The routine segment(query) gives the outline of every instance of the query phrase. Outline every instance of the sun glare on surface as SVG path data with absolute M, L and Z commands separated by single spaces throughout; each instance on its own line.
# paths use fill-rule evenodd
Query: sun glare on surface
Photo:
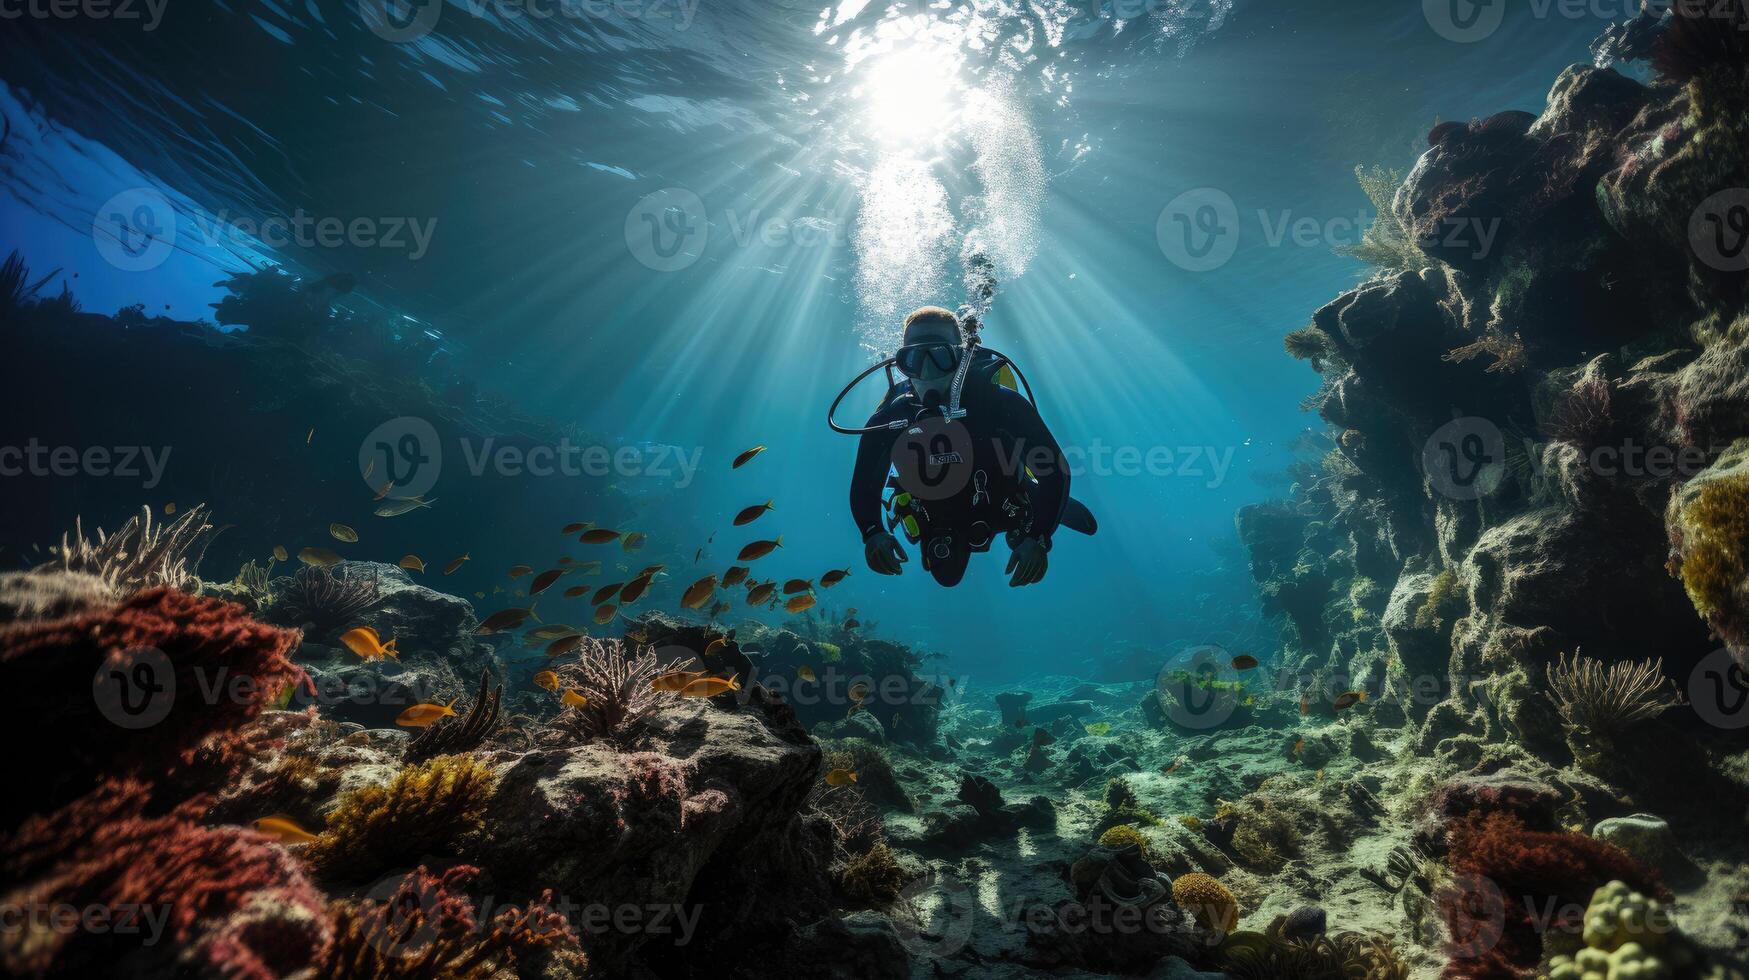
M 873 58 L 861 67 L 862 80 L 856 91 L 864 106 L 867 134 L 882 142 L 934 142 L 954 130 L 967 93 L 959 75 L 958 53 L 946 46 L 920 42 Z

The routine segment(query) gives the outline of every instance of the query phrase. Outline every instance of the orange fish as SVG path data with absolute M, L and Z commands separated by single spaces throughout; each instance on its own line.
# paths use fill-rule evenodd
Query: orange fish
M 1303 750 L 1304 744 L 1304 739 L 1300 737 L 1294 744 L 1292 751 L 1292 755 L 1297 758 Z
M 536 686 L 548 691 L 557 691 L 560 684 L 557 674 L 550 670 L 543 670 L 534 675 L 533 681 Z
M 1334 709 L 1339 712 L 1353 706 L 1355 704 L 1366 700 L 1366 693 L 1362 691 L 1351 691 L 1338 696 L 1333 705 Z
M 717 584 L 715 575 L 709 575 L 690 586 L 683 595 L 681 603 L 684 608 L 691 609 L 701 608 L 714 594 Z
M 560 701 L 561 705 L 565 707 L 573 707 L 580 708 L 588 704 L 588 700 L 576 689 L 573 688 L 565 690 L 561 696 Z
M 1170 766 L 1163 770 L 1163 775 L 1169 775 L 1177 771 L 1180 767 L 1182 763 L 1182 760 L 1175 760 Z
M 748 566 L 733 566 L 723 575 L 721 584 L 725 587 L 737 585 L 745 581 L 750 571 Z
M 581 586 L 576 586 L 568 589 L 562 594 L 566 598 L 577 598 L 589 592 L 589 587 L 585 585 Z
M 382 643 L 378 634 L 371 626 L 361 626 L 345 632 L 340 638 L 343 645 L 366 661 L 377 661 L 386 658 L 399 658 L 396 646 L 399 640 L 392 639 L 386 644 Z
M 551 642 L 544 651 L 544 656 L 548 658 L 556 657 L 573 651 L 580 647 L 587 636 L 580 633 L 572 635 L 559 637 Z
M 280 814 L 255 820 L 253 826 L 257 831 L 283 844 L 302 844 L 315 842 L 318 838 L 300 826 L 288 816 Z
M 729 641 L 728 637 L 719 637 L 709 643 L 704 651 L 704 655 L 709 656 L 714 655 L 726 647 Z
M 756 560 L 770 554 L 774 549 L 781 548 L 782 535 L 773 540 L 764 540 L 752 542 L 741 549 L 736 559 L 743 562 Z
M 817 676 L 811 667 L 805 665 L 798 668 L 797 675 L 801 680 L 809 682 L 817 682 Z
M 599 528 L 586 531 L 579 538 L 581 543 L 595 545 L 604 544 L 621 538 L 620 532 Z
M 774 509 L 772 499 L 762 504 L 750 506 L 742 509 L 732 521 L 733 526 L 743 526 L 756 520 L 768 511 Z
M 805 594 L 794 597 L 785 603 L 785 610 L 790 613 L 799 613 L 813 607 L 818 600 L 811 594 Z
M 850 574 L 850 569 L 846 569 L 829 571 L 821 577 L 820 582 L 821 587 L 826 588 L 832 588 Z
M 509 571 L 508 576 L 513 580 L 533 574 L 533 568 L 526 564 L 519 564 L 512 567 Z
M 732 463 L 731 468 L 736 469 L 740 468 L 759 454 L 766 450 L 765 445 L 758 445 L 739 454 Z
M 811 580 L 797 579 L 791 579 L 786 582 L 783 587 L 784 594 L 788 595 L 792 595 L 810 590 L 812 586 Z
M 471 555 L 465 553 L 464 555 L 451 561 L 444 569 L 442 575 L 447 576 L 452 575 L 462 567 L 466 562 L 470 560 Z
M 728 692 L 741 690 L 740 686 L 736 680 L 717 677 L 701 677 L 688 683 L 678 692 L 681 697 L 690 698 L 705 698 L 714 697 Z
M 776 588 L 776 584 L 772 581 L 751 588 L 746 599 L 749 605 L 761 605 L 772 596 Z
M 659 675 L 651 679 L 650 685 L 653 692 L 679 693 L 692 682 L 708 676 L 708 672 L 704 671 L 695 672 L 680 670 L 676 670 Z
M 453 717 L 457 714 L 452 710 L 456 700 L 452 700 L 449 705 L 440 705 L 425 703 L 414 705 L 401 712 L 396 719 L 396 725 L 421 728 L 427 727 L 445 717 Z

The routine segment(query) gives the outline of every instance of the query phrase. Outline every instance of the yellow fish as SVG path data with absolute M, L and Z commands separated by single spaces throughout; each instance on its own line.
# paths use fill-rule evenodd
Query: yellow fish
M 317 836 L 304 829 L 289 817 L 282 814 L 278 814 L 253 821 L 254 829 L 282 844 L 303 844 L 317 841 Z
M 174 502 L 169 502 L 164 505 L 164 514 L 167 516 L 176 514 L 176 506 Z
M 338 554 L 330 550 L 316 547 L 307 547 L 300 550 L 298 554 L 298 559 L 308 565 L 326 568 L 339 564 L 342 560 Z
M 709 643 L 704 651 L 704 656 L 710 656 L 716 654 L 727 646 L 729 641 L 727 637 L 719 637 Z
M 453 574 L 461 568 L 465 563 L 471 559 L 471 554 L 465 552 L 464 555 L 453 560 L 443 569 L 443 575 L 448 576 Z
M 396 719 L 396 725 L 421 728 L 427 727 L 445 717 L 453 717 L 457 714 L 452 710 L 456 700 L 452 700 L 449 705 L 440 705 L 425 703 L 414 705 L 401 712 Z
M 858 776 L 856 772 L 842 768 L 836 768 L 826 773 L 825 780 L 828 785 L 834 787 L 841 787 L 858 782 Z
M 809 682 L 817 682 L 817 676 L 811 667 L 805 665 L 798 668 L 797 674 L 800 679 Z
M 420 573 L 424 573 L 426 569 L 422 560 L 417 555 L 409 554 L 402 557 L 398 563 L 400 568 Z
M 557 692 L 560 682 L 556 673 L 550 670 L 543 670 L 534 675 L 533 680 L 536 686 L 548 691 Z
M 345 632 L 340 638 L 343 645 L 366 661 L 375 661 L 387 658 L 399 658 L 396 646 L 398 640 L 392 639 L 386 644 L 382 643 L 376 630 L 368 626 L 361 626 Z
M 622 541 L 622 549 L 626 552 L 631 552 L 639 550 L 643 547 L 647 539 L 647 535 L 640 532 L 632 532 L 625 535 Z
M 736 680 L 716 677 L 701 677 L 690 682 L 677 693 L 686 698 L 705 698 L 714 697 L 724 693 L 742 690 Z
M 651 680 L 650 685 L 653 692 L 679 693 L 694 681 L 708 676 L 708 672 L 702 671 L 696 672 L 677 670 L 659 675 Z
M 781 548 L 782 535 L 774 540 L 755 541 L 742 548 L 737 557 L 738 561 L 750 561 L 759 559 L 769 554 L 775 549 Z
M 818 600 L 811 594 L 796 596 L 785 603 L 785 610 L 790 613 L 799 613 L 814 606 Z
M 356 531 L 347 525 L 339 523 L 330 523 L 329 532 L 334 539 L 346 543 L 357 543 L 359 539 Z
M 284 562 L 289 561 L 289 554 L 283 545 L 275 545 L 272 551 L 273 556 L 277 561 Z
M 588 700 L 575 689 L 566 689 L 561 696 L 560 701 L 561 705 L 568 707 L 575 707 L 579 708 L 588 704 Z

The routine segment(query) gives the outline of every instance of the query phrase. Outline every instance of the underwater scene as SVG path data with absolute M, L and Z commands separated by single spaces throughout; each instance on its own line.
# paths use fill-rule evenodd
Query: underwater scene
M 1191 980 L 1749 980 L 1749 0 L 0 0 L 0 669 L 13 788 L 0 798 L 0 972 L 13 977 L 405 980 L 1139 978 Z

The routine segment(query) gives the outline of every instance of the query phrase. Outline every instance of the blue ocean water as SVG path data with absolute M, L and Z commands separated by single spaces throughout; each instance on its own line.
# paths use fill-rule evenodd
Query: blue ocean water
M 1282 354 L 1280 337 L 1368 269 L 1333 249 L 1354 241 L 1373 211 L 1352 175 L 1356 165 L 1409 168 L 1434 122 L 1540 107 L 1549 83 L 1620 10 L 1511 3 L 1484 45 L 1458 41 L 1433 2 L 1008 3 L 760 2 L 753 0 L 540 4 L 459 0 L 384 20 L 378 5 L 234 1 L 138 10 L 139 19 L 15 19 L 4 24 L 1 240 L 40 270 L 58 269 L 88 310 L 139 304 L 185 320 L 208 316 L 224 274 L 271 260 L 310 278 L 345 272 L 359 281 L 341 304 L 388 313 L 438 337 L 469 375 L 533 413 L 606 435 L 618 446 L 677 447 L 682 471 L 621 478 L 655 547 L 721 570 L 744 540 L 782 532 L 784 548 L 756 574 L 812 578 L 848 566 L 852 576 L 822 598 L 878 623 L 881 633 L 947 652 L 966 673 L 1018 674 L 1207 642 L 1270 652 L 1232 520 L 1239 506 L 1283 494 L 1315 375 Z M 906 309 L 963 303 L 964 255 L 988 255 L 1000 281 L 984 337 L 1024 367 L 1045 419 L 1078 465 L 1073 490 L 1101 519 L 1097 537 L 1059 534 L 1044 583 L 1010 590 L 999 544 L 955 590 L 940 590 L 916 568 L 889 580 L 867 571 L 845 499 L 854 442 L 826 429 L 825 407 L 851 377 L 891 347 Z M 146 270 L 113 261 L 113 200 L 142 188 L 164 195 L 176 248 Z M 494 541 L 548 540 L 553 529 L 516 526 L 513 505 L 489 515 L 438 512 L 445 522 L 490 521 Z M 777 509 L 748 529 L 727 529 L 736 511 L 771 498 Z M 731 471 L 734 454 L 757 443 L 770 448 L 754 465 Z M 1214 253 L 1177 238 L 1187 229 L 1212 236 Z M 865 411 L 878 393 L 870 387 L 848 401 Z

